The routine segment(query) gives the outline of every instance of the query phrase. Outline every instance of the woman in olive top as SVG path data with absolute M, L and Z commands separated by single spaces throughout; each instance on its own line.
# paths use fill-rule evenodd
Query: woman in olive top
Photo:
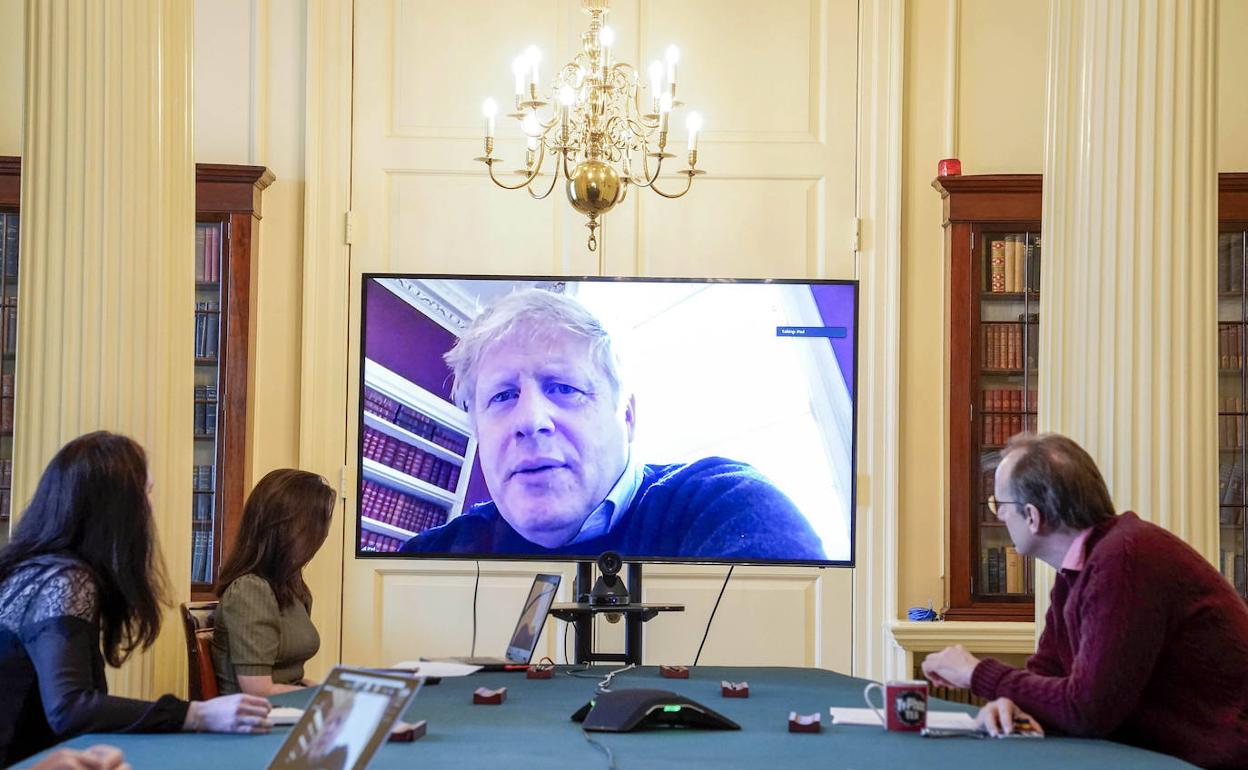
M 268 473 L 253 490 L 246 503 L 235 547 L 222 568 L 216 590 L 220 597 L 212 646 L 214 664 L 220 692 L 271 695 L 306 686 L 303 664 L 319 650 L 319 636 L 309 617 L 312 598 L 301 572 L 327 538 L 336 495 L 318 474 L 285 468 Z

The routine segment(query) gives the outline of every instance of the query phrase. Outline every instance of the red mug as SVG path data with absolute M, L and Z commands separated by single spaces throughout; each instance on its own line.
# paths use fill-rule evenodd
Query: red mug
M 864 690 L 864 699 L 869 707 L 876 713 L 887 730 L 918 732 L 926 726 L 928 695 L 928 682 L 921 680 L 894 680 L 883 684 L 869 683 Z M 875 705 L 871 698 L 872 690 L 877 688 L 882 691 L 883 699 L 882 708 Z

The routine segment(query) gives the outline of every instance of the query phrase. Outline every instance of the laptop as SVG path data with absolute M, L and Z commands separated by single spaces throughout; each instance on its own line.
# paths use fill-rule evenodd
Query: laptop
M 335 667 L 316 693 L 268 766 L 271 770 L 363 770 L 381 745 L 386 741 L 393 726 L 418 693 L 424 680 L 418 677 L 397 673 L 339 667 Z
M 547 574 L 537 574 L 521 611 L 504 657 L 465 657 L 434 659 L 480 666 L 487 671 L 500 671 L 527 667 L 531 660 L 561 579 L 561 575 Z

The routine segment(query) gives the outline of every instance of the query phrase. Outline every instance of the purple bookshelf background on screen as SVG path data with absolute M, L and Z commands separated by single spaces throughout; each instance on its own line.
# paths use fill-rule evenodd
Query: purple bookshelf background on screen
M 811 291 L 825 326 L 845 327 L 847 334 L 844 338 L 835 338 L 830 341 L 842 373 L 851 398 L 856 395 L 854 385 L 854 357 L 853 348 L 856 337 L 854 310 L 854 285 L 824 285 L 811 285 Z

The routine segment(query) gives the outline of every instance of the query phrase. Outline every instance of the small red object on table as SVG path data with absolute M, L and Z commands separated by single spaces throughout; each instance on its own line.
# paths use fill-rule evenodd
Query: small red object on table
M 388 737 L 388 742 L 413 742 L 425 736 L 427 731 L 427 720 L 421 720 L 414 723 L 396 722 Z
M 503 687 L 495 690 L 483 687 L 478 687 L 473 694 L 473 705 L 500 705 L 505 701 L 507 688 Z
M 795 712 L 790 712 L 788 720 L 788 726 L 789 732 L 804 733 L 819 733 L 821 730 L 821 713 L 817 712 L 809 715 L 800 715 Z
M 540 662 L 532 665 L 526 670 L 526 679 L 552 680 L 555 669 L 554 663 L 547 658 Z
M 683 679 L 688 679 L 690 675 L 688 667 L 683 665 L 661 665 L 659 668 L 661 674 L 664 678 Z
M 730 682 L 725 680 L 721 682 L 721 696 L 727 698 L 749 698 L 749 686 L 748 682 Z

